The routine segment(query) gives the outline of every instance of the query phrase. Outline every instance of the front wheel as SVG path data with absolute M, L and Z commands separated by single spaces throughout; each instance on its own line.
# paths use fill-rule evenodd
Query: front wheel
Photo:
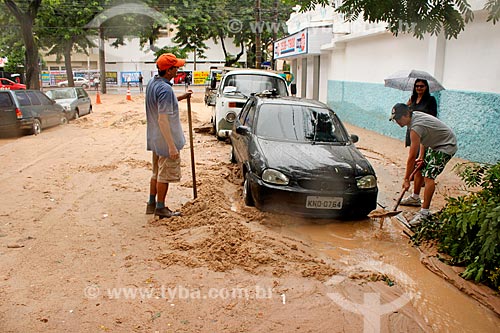
M 247 206 L 254 206 L 254 201 L 251 192 L 250 183 L 248 179 L 248 172 L 247 172 L 244 177 L 243 191 L 243 195 L 244 201 Z
M 80 116 L 79 115 L 79 111 L 77 110 L 75 110 L 74 118 L 75 120 L 79 118 Z
M 232 145 L 230 155 L 230 162 L 234 164 L 238 162 L 237 161 L 235 155 L 234 148 Z

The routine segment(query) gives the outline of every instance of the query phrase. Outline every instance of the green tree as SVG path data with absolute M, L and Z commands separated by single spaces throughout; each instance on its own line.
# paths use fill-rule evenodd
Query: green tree
M 263 54 L 267 53 L 267 47 L 274 37 L 278 38 L 287 32 L 279 28 L 283 26 L 276 23 L 275 13 L 273 10 L 274 0 L 263 0 L 261 6 L 261 15 L 262 21 L 260 25 L 255 24 L 255 2 L 246 0 L 224 0 L 216 2 L 208 0 L 194 2 L 176 1 L 166 10 L 174 16 L 177 32 L 174 41 L 191 52 L 196 50 L 198 56 L 203 57 L 203 53 L 207 48 L 205 41 L 211 39 L 222 47 L 225 57 L 225 65 L 230 66 L 239 61 L 246 48 L 248 57 L 248 63 L 254 63 L 255 57 L 255 33 L 259 30 L 262 36 L 263 44 Z M 279 1 L 280 5 L 279 12 L 279 22 L 285 22 L 292 10 L 292 5 L 283 1 Z M 225 38 L 233 38 L 234 43 L 240 47 L 240 51 L 234 55 L 228 52 L 225 43 Z
M 39 57 L 38 44 L 35 38 L 33 29 L 36 17 L 41 4 L 41 0 L 36 0 L 20 1 L 17 3 L 11 0 L 3 0 L 4 3 L 9 10 L 16 19 L 21 29 L 21 35 L 25 49 L 25 58 L 26 84 L 28 89 L 40 89 L 39 72 L 40 74 L 39 65 Z
M 387 27 L 392 33 L 396 35 L 401 32 L 413 33 L 415 37 L 422 39 L 424 34 L 428 33 L 436 35 L 444 31 L 446 39 L 457 38 L 458 34 L 465 29 L 465 24 L 473 20 L 474 16 L 469 3 L 465 0 L 444 0 L 440 1 L 418 0 L 401 1 L 385 0 L 371 1 L 373 0 L 346 0 L 335 10 L 344 15 L 348 21 L 353 21 L 360 17 L 369 22 L 387 22 Z M 484 9 L 488 11 L 489 15 L 487 20 L 492 21 L 494 25 L 500 18 L 500 0 L 488 0 L 485 5 Z M 329 6 L 330 0 L 299 0 L 298 3 L 304 11 L 310 9 L 317 5 Z
M 3 26 L 0 33 L 0 57 L 9 59 L 2 70 L 12 73 L 24 74 L 25 50 L 23 42 L 20 33 L 19 25 L 15 19 L 6 8 L 4 3 L 0 3 L 0 20 Z
M 66 0 L 46 0 L 43 3 L 39 12 L 38 27 L 37 32 L 42 42 L 42 47 L 48 50 L 48 55 L 56 54 L 58 60 L 64 57 L 65 68 L 69 86 L 74 86 L 74 81 L 72 67 L 71 56 L 72 52 L 79 52 L 87 54 L 88 47 L 96 46 L 86 37 L 92 34 L 97 34 L 96 30 L 84 27 L 103 9 L 98 0 L 89 1 L 84 4 Z

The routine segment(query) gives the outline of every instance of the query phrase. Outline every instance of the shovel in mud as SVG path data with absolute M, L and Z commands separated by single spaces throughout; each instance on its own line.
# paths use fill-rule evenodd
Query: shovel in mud
M 406 190 L 403 190 L 398 199 L 395 206 L 392 211 L 388 211 L 384 209 L 378 209 L 373 211 L 368 214 L 368 217 L 376 219 L 383 219 L 395 216 L 401 213 L 403 211 L 396 209 L 398 208 L 400 203 L 406 192 Z M 419 163 L 412 172 L 409 178 L 412 179 L 416 173 L 416 172 L 422 168 L 423 164 Z M 406 224 L 404 225 L 408 227 Z

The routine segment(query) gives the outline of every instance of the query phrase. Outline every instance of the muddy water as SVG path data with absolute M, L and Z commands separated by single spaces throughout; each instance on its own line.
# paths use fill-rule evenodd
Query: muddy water
M 410 245 L 408 238 L 403 235 L 396 219 L 386 219 L 381 230 L 380 222 L 368 220 L 353 222 L 336 222 L 324 224 L 316 224 L 310 220 L 300 220 L 287 217 L 286 223 L 281 222 L 279 216 L 273 216 L 270 221 L 273 229 L 285 235 L 297 237 L 311 243 L 318 252 L 350 266 L 370 260 L 380 261 L 384 264 L 389 265 L 402 272 L 402 276 L 410 276 L 410 282 L 406 279 L 396 279 L 395 283 L 399 283 L 408 295 L 414 295 L 411 301 L 413 305 L 435 332 L 499 332 L 500 320 L 493 313 L 428 270 L 420 263 L 418 250 Z

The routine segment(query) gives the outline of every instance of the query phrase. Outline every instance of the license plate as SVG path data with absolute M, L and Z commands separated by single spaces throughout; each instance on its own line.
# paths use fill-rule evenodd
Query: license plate
M 307 196 L 306 201 L 306 208 L 317 209 L 342 209 L 343 199 L 342 197 L 329 197 L 311 196 Z

